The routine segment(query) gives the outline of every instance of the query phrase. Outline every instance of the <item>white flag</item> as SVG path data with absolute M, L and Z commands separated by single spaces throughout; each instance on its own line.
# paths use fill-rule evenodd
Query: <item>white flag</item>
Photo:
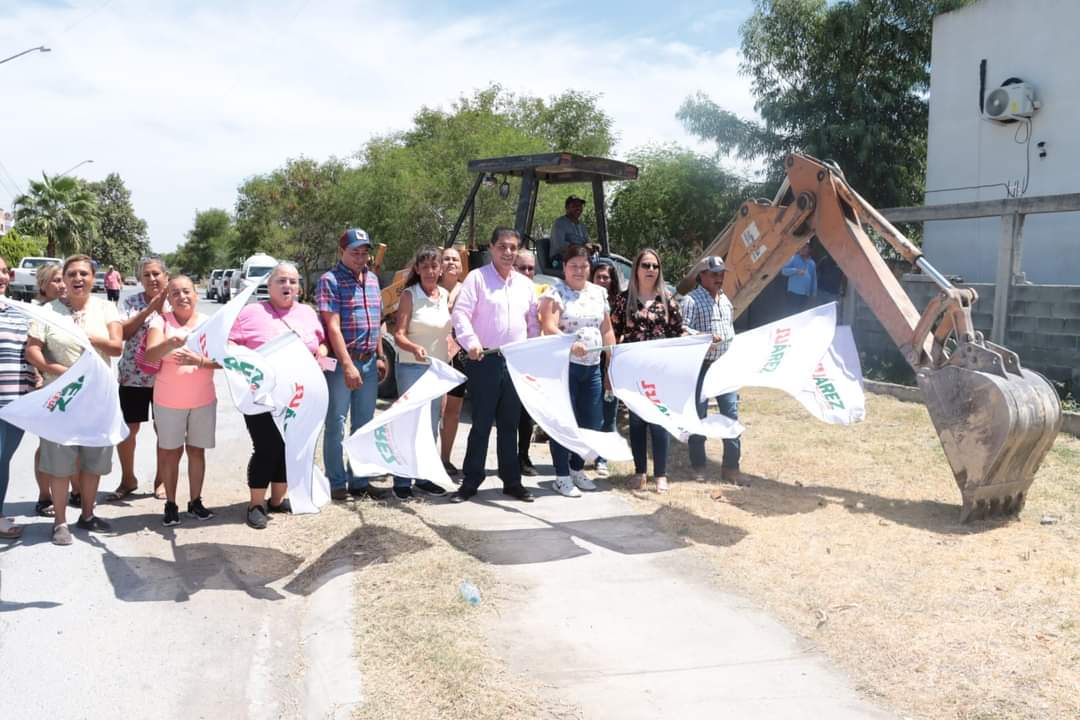
M 794 396 L 801 391 L 832 343 L 836 325 L 836 303 L 829 303 L 737 335 L 726 352 L 715 361 L 707 371 L 701 389 L 701 398 L 710 398 L 748 386 L 769 387 L 783 390 Z
M 292 509 L 295 514 L 316 512 L 330 500 L 329 482 L 323 473 L 314 463 L 315 448 L 324 425 L 328 402 L 328 391 L 324 375 L 313 355 L 296 333 L 290 331 L 261 346 L 257 352 L 265 358 L 277 381 L 271 396 L 274 420 L 285 442 L 286 472 Z
M 258 286 L 257 282 L 246 286 L 220 310 L 198 326 L 187 337 L 186 346 L 192 351 L 208 356 L 223 368 L 233 402 L 244 414 L 257 414 L 271 410 L 274 406 L 271 396 L 274 390 L 276 380 L 264 356 L 249 348 L 229 343 L 229 335 L 239 313 Z
M 697 414 L 695 390 L 703 362 L 712 340 L 712 336 L 703 334 L 682 337 L 621 344 L 614 348 L 609 376 L 615 395 L 626 404 L 628 408 L 646 422 L 661 425 L 672 435 L 685 443 L 691 435 L 725 438 L 736 437 L 743 431 L 742 425 L 723 416 L 714 416 L 715 422 L 703 423 Z
M 814 372 L 812 378 L 795 397 L 814 416 L 827 423 L 847 425 L 864 420 L 866 413 L 861 367 L 850 326 L 837 326 L 832 344 Z
M 0 410 L 0 418 L 30 433 L 59 444 L 98 447 L 113 446 L 125 439 L 129 433 L 119 405 L 118 384 L 111 369 L 93 349 L 85 333 L 66 316 L 62 316 L 45 307 L 10 301 L 10 307 L 34 319 L 70 333 L 84 348 L 83 353 L 70 368 L 50 384 L 16 399 Z
M 501 351 L 506 360 L 512 381 L 523 405 L 533 419 L 552 439 L 590 463 L 597 457 L 618 461 L 632 459 L 632 454 L 626 442 L 618 433 L 597 431 L 578 427 L 570 398 L 568 386 L 570 347 L 576 339 L 574 335 L 557 335 L 516 342 L 501 347 Z
M 443 467 L 431 428 L 431 401 L 464 382 L 466 377 L 445 363 L 431 357 L 431 364 L 425 373 L 388 409 L 361 427 L 344 443 L 349 456 L 351 469 L 356 476 L 372 475 L 389 472 L 399 476 L 449 483 L 450 479 Z

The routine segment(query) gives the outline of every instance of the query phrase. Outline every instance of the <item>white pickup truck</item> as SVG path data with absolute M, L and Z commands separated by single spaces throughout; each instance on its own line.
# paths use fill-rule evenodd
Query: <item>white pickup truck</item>
M 37 287 L 36 280 L 37 270 L 44 265 L 51 264 L 59 265 L 63 262 L 60 258 L 40 257 L 26 257 L 21 259 L 18 265 L 14 270 L 10 285 L 12 297 L 29 302 L 37 297 Z

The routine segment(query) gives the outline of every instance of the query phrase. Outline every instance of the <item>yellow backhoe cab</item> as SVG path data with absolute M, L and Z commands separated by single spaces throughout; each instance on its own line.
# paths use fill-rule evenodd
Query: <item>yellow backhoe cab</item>
M 468 161 L 468 169 L 475 177 L 463 207 L 443 247 L 457 246 L 461 251 L 465 272 L 489 261 L 488 241 L 493 228 L 475 226 L 475 203 L 478 194 L 485 185 L 496 191 L 505 199 L 510 193 L 509 177 L 521 178 L 513 226 L 523 238 L 523 247 L 533 251 L 537 259 L 537 274 L 533 281 L 543 284 L 562 277 L 562 269 L 554 266 L 549 251 L 549 236 L 533 236 L 535 209 L 542 184 L 557 184 L 587 183 L 591 186 L 594 206 L 595 237 L 589 237 L 597 255 L 610 258 L 620 274 L 620 286 L 626 288 L 632 263 L 621 255 L 611 253 L 606 221 L 604 183 L 637 180 L 638 168 L 633 165 L 609 159 L 582 156 L 569 153 L 548 153 L 535 155 L 513 156 Z M 395 310 L 407 276 L 407 270 L 398 270 L 382 292 L 384 319 Z M 390 397 L 397 394 L 392 371 L 380 386 L 380 397 Z M 393 343 L 387 339 L 386 348 L 389 355 L 394 352 Z M 392 333 L 392 322 L 388 322 L 386 337 Z M 381 252 L 377 254 L 376 263 L 381 264 Z M 548 226 L 556 218 L 545 218 Z
M 972 326 L 971 309 L 978 299 L 974 290 L 955 286 L 929 263 L 921 251 L 848 185 L 839 168 L 806 155 L 792 154 L 786 160 L 787 177 L 773 201 L 746 201 L 723 232 L 706 249 L 704 255 L 723 255 L 727 268 L 723 289 L 740 315 L 804 243 L 816 237 L 888 333 L 914 371 L 961 494 L 961 521 L 993 515 L 1019 513 L 1035 474 L 1060 429 L 1063 411 L 1055 389 L 1043 376 L 1023 367 L 1016 353 L 988 341 Z M 939 286 L 939 295 L 920 313 L 880 255 L 867 231 L 871 230 Z M 694 281 L 688 276 L 679 285 L 684 292 Z

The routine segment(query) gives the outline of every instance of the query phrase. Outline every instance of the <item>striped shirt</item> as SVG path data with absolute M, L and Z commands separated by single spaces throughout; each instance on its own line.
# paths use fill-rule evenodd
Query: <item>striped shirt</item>
M 28 317 L 5 305 L 0 308 L 0 406 L 4 406 L 20 396 L 33 390 L 37 379 L 36 371 L 26 362 L 25 355 L 26 340 L 30 322 Z
M 316 296 L 318 312 L 332 312 L 339 315 L 341 333 L 351 355 L 355 357 L 367 353 L 373 353 L 377 350 L 381 323 L 381 298 L 378 279 L 375 272 L 371 271 L 362 274 L 364 285 L 360 284 L 355 273 L 339 261 L 335 267 L 320 277 Z
M 727 351 L 735 335 L 733 323 L 733 306 L 722 291 L 715 298 L 699 284 L 682 299 L 682 312 L 685 327 L 696 332 L 709 334 L 722 339 L 713 343 L 706 356 L 706 360 L 714 360 Z

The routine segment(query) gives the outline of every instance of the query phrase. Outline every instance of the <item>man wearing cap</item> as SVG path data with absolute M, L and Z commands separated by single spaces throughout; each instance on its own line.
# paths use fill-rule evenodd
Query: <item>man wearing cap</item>
M 588 238 L 585 226 L 579 221 L 584 208 L 584 200 L 578 196 L 572 195 L 566 199 L 565 204 L 566 213 L 555 221 L 551 233 L 549 247 L 549 265 L 556 267 L 561 266 L 561 257 L 567 246 L 572 244 L 583 245 L 588 244 Z
M 341 500 L 350 495 L 382 499 L 386 492 L 370 485 L 368 477 L 356 478 L 346 466 L 342 448 L 346 416 L 351 416 L 351 433 L 366 423 L 374 416 L 378 384 L 387 371 L 380 340 L 381 300 L 378 280 L 374 272 L 369 269 L 371 241 L 364 229 L 349 228 L 339 240 L 340 259 L 334 268 L 320 276 L 317 292 L 317 308 L 325 329 L 331 355 L 336 361 L 336 368 L 325 372 L 329 397 L 324 433 L 323 455 L 325 470 L 331 486 L 333 500 Z
M 490 245 L 491 262 L 469 273 L 462 284 L 452 311 L 452 321 L 457 343 L 469 353 L 465 365 L 469 395 L 472 400 L 472 426 L 468 437 L 461 487 L 449 500 L 455 503 L 467 501 L 476 494 L 485 477 L 485 464 L 491 428 L 495 425 L 497 436 L 498 473 L 503 483 L 503 493 L 526 502 L 534 500 L 530 491 L 522 485 L 517 449 L 517 434 L 521 413 L 521 403 L 508 372 L 505 359 L 498 351 L 500 346 L 539 335 L 538 304 L 531 280 L 513 269 L 521 238 L 513 228 L 495 228 Z
M 697 264 L 691 274 L 696 275 L 697 285 L 682 300 L 682 310 L 685 327 L 694 332 L 712 334 L 713 340 L 698 378 L 695 398 L 699 398 L 705 373 L 714 361 L 727 351 L 735 335 L 733 324 L 733 306 L 722 289 L 725 270 L 725 264 L 719 256 L 708 256 Z M 742 477 L 739 468 L 741 448 L 739 438 L 723 439 L 723 455 L 720 478 L 725 482 L 742 483 Z M 703 480 L 706 465 L 705 436 L 693 435 L 688 440 L 690 462 L 698 481 Z M 728 418 L 738 420 L 738 395 L 736 391 L 720 395 L 716 399 L 720 413 Z M 708 401 L 697 400 L 698 416 L 703 418 L 707 415 Z

